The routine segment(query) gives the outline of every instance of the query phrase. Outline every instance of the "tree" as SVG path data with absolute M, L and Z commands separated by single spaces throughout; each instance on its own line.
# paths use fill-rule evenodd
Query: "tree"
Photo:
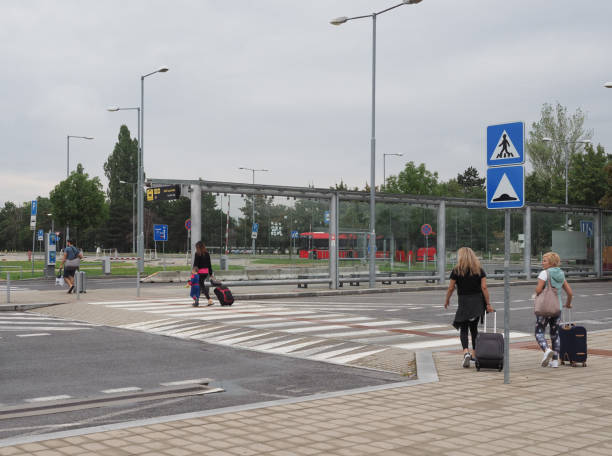
M 570 204 L 578 204 L 596 206 L 606 193 L 610 186 L 606 181 L 606 165 L 612 162 L 612 155 L 606 154 L 602 146 L 598 145 L 596 150 L 590 143 L 585 148 L 584 153 L 576 153 L 572 158 L 569 170 L 569 184 L 568 199 Z
M 108 181 L 107 195 L 109 200 L 109 222 L 105 232 L 104 241 L 106 245 L 124 251 L 131 250 L 131 242 L 133 218 L 133 193 L 136 189 L 137 178 L 138 144 L 137 139 L 132 139 L 127 125 L 121 125 L 116 144 L 113 151 L 104 164 L 104 171 Z
M 599 202 L 600 206 L 605 209 L 612 209 L 612 162 L 609 162 L 605 168 L 606 179 L 607 185 L 605 194 Z
M 83 166 L 79 163 L 76 170 L 72 172 L 66 180 L 60 182 L 50 193 L 53 217 L 57 226 L 64 226 L 68 224 L 73 230 L 73 239 L 85 230 L 99 227 L 108 217 L 108 207 L 105 201 L 102 185 L 98 177 L 90 179 L 88 174 L 84 173 Z
M 390 193 L 402 193 L 416 195 L 439 195 L 441 190 L 439 186 L 438 177 L 438 173 L 427 170 L 423 163 L 417 167 L 412 160 L 406 164 L 404 169 L 396 176 L 392 175 L 387 178 L 387 184 L 385 187 Z
M 457 174 L 457 184 L 461 187 L 464 197 L 473 198 L 484 198 L 485 194 L 485 183 L 486 179 L 484 177 L 480 177 L 477 169 L 471 166 L 470 166 L 461 174 Z
M 545 103 L 542 108 L 540 121 L 533 123 L 526 145 L 526 150 L 533 172 L 536 176 L 535 181 L 546 186 L 542 187 L 538 186 L 540 192 L 534 195 L 527 196 L 536 197 L 539 202 L 561 203 L 565 201 L 565 168 L 566 152 L 570 161 L 582 146 L 578 141 L 587 140 L 592 137 L 592 132 L 584 128 L 585 116 L 579 107 L 573 115 L 568 116 L 566 108 L 557 102 L 555 106 Z M 549 138 L 553 141 L 544 141 L 544 138 Z

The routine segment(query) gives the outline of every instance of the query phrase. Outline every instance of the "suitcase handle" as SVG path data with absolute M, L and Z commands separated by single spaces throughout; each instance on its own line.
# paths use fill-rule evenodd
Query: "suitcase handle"
M 487 313 L 485 309 L 485 311 L 483 323 L 483 332 L 487 333 Z M 497 332 L 496 327 L 496 310 L 493 311 L 494 315 L 493 332 L 494 333 L 496 333 Z
M 564 324 L 570 325 L 574 323 L 573 322 L 571 311 L 571 308 L 569 308 L 563 307 L 561 316 Z M 566 321 L 565 316 L 565 309 L 567 309 L 568 318 Z

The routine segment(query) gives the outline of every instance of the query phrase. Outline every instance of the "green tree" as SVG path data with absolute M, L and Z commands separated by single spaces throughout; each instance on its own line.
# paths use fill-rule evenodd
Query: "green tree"
M 441 190 L 438 180 L 438 173 L 427 170 L 423 163 L 417 167 L 412 160 L 406 164 L 404 169 L 396 176 L 392 175 L 387 178 L 387 184 L 385 187 L 390 193 L 402 193 L 416 195 L 439 195 Z
M 122 251 L 130 251 L 132 246 L 133 206 L 133 193 L 136 189 L 135 184 L 137 180 L 138 143 L 136 139 L 132 139 L 127 125 L 121 125 L 117 140 L 113 151 L 104 164 L 104 171 L 108 181 L 107 195 L 109 202 L 109 222 L 105 231 L 104 241 L 107 246 Z
M 473 198 L 485 198 L 485 183 L 486 179 L 484 177 L 480 177 L 477 169 L 471 166 L 470 166 L 461 174 L 457 174 L 457 183 L 461 188 L 464 197 Z
M 596 150 L 590 143 L 585 148 L 584 153 L 577 153 L 573 155 L 569 170 L 569 184 L 568 199 L 570 204 L 577 204 L 597 206 L 610 187 L 606 180 L 606 165 L 612 162 L 612 155 L 606 154 L 602 146 L 598 145 Z
M 4 206 L 0 211 L 0 248 L 7 250 L 24 250 L 24 245 L 25 233 L 29 231 L 29 224 L 30 204 L 28 203 L 20 207 L 11 202 L 6 202 Z M 31 236 L 30 238 L 30 249 L 31 247 Z
M 84 172 L 83 166 L 79 163 L 76 170 L 72 172 L 66 180 L 60 182 L 50 193 L 50 200 L 52 207 L 52 211 L 56 226 L 64 226 L 68 223 L 71 228 L 71 237 L 75 239 L 86 230 L 96 228 L 102 224 L 108 217 L 108 207 L 105 201 L 102 185 L 98 177 L 90 178 L 88 174 Z M 80 246 L 86 248 L 85 244 Z
M 600 206 L 606 209 L 612 209 L 612 162 L 610 162 L 605 166 L 606 180 L 607 185 L 605 194 L 599 202 Z
M 585 116 L 579 107 L 573 115 L 568 115 L 567 108 L 558 103 L 554 106 L 545 102 L 541 111 L 541 119 L 533 124 L 526 143 L 526 151 L 536 179 L 532 179 L 533 188 L 538 188 L 540 192 L 533 194 L 528 194 L 528 198 L 536 197 L 538 202 L 561 203 L 565 201 L 565 167 L 566 153 L 571 163 L 573 156 L 580 151 L 583 145 L 577 142 L 592 138 L 592 132 L 584 129 Z M 543 141 L 548 137 L 553 141 Z

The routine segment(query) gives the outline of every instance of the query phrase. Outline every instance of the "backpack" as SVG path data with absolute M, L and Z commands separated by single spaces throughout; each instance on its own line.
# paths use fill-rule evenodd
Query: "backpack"
M 221 285 L 214 289 L 214 292 L 218 299 L 221 306 L 230 306 L 234 303 L 234 299 L 232 294 L 228 287 Z

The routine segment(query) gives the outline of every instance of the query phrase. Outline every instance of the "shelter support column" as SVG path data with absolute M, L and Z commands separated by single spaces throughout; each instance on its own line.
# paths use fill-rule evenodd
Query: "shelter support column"
M 329 273 L 331 281 L 330 284 L 330 288 L 335 289 L 339 289 L 338 270 L 338 247 L 339 243 L 338 232 L 339 198 L 338 193 L 334 193 L 330 199 L 330 212 L 329 235 Z
M 594 256 L 594 269 L 597 278 L 602 278 L 602 231 L 603 233 L 602 224 L 602 211 L 598 211 L 594 218 L 593 228 L 594 250 L 593 248 Z
M 445 207 L 446 209 L 445 201 L 440 201 L 438 209 L 437 232 L 437 273 L 440 277 L 440 284 L 445 284 L 446 249 L 445 248 L 446 243 L 445 239 L 446 225 L 446 215 Z
M 524 251 L 523 255 L 524 265 L 524 272 L 527 280 L 531 279 L 531 209 L 529 206 L 525 206 L 524 215 L 523 225 L 524 241 Z
M 191 250 L 191 265 L 193 263 L 195 252 L 195 243 L 201 240 L 201 185 L 191 185 L 190 191 L 191 193 L 190 197 L 191 201 L 191 242 L 190 246 Z

